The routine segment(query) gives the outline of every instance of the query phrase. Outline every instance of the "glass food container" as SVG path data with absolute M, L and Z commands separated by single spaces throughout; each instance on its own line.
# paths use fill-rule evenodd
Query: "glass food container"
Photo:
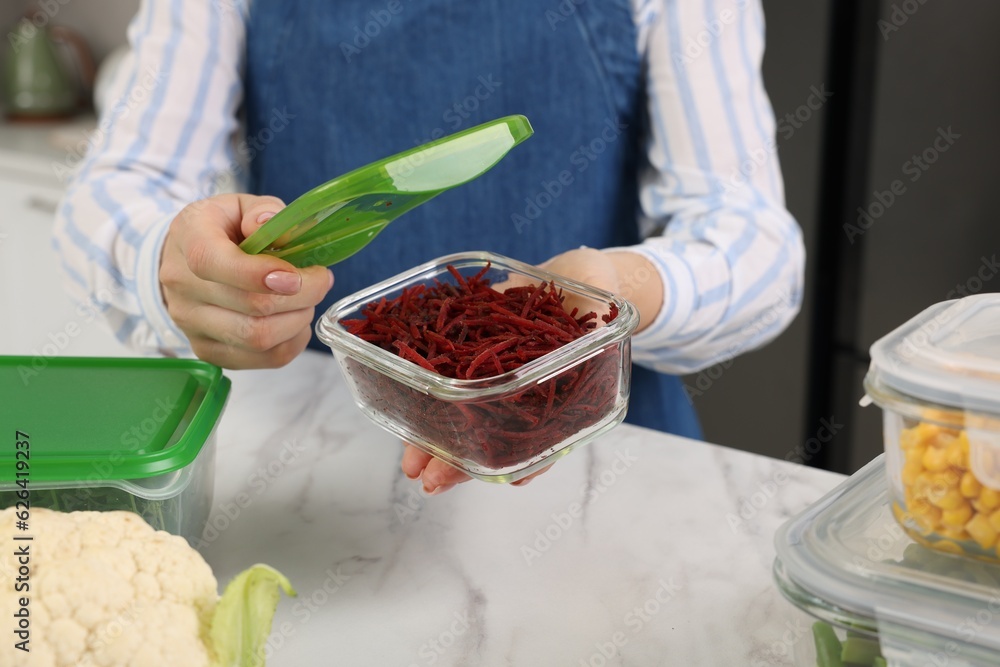
M 205 528 L 214 494 L 215 430 L 229 393 L 230 383 L 218 367 L 195 360 L 48 357 L 0 357 L 0 431 L 6 440 L 0 455 L 0 508 L 15 506 L 27 490 L 30 506 L 66 511 L 91 510 L 124 510 L 138 513 L 155 528 L 181 535 L 194 545 Z
M 780 590 L 802 613 L 802 618 L 788 624 L 792 630 L 771 648 L 766 664 L 817 667 L 869 665 L 895 667 L 994 667 L 1000 664 L 1000 566 L 931 550 L 912 540 L 893 517 L 892 500 L 885 470 L 889 455 L 882 455 L 779 529 L 775 539 L 776 555 L 773 575 Z
M 884 442 L 890 495 L 896 517 L 913 539 L 937 550 L 995 561 L 1000 560 L 1000 344 L 1000 294 L 984 294 L 934 305 L 875 343 L 871 349 L 871 367 L 865 379 L 866 398 L 883 408 Z
M 372 421 L 392 433 L 480 480 L 508 483 L 523 478 L 614 427 L 625 418 L 630 388 L 630 336 L 639 322 L 635 307 L 619 297 L 501 256 L 485 252 L 470 252 L 447 256 L 415 268 L 335 303 L 317 323 L 317 336 L 331 348 L 342 369 L 358 406 Z M 608 313 L 610 303 L 618 307 L 618 316 L 575 340 L 516 369 L 494 377 L 468 380 L 452 379 L 426 369 L 347 332 L 341 321 L 358 317 L 367 304 L 397 297 L 404 289 L 418 284 L 431 285 L 436 281 L 456 283 L 446 267 L 450 265 L 466 279 L 488 266 L 484 277 L 492 284 L 525 285 L 552 281 L 581 312 Z

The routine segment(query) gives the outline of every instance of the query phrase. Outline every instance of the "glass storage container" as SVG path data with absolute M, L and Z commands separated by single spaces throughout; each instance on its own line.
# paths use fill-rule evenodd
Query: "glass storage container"
M 358 407 L 376 424 L 474 477 L 487 481 L 510 482 L 523 478 L 614 427 L 625 418 L 630 388 L 630 336 L 638 324 L 638 314 L 630 303 L 612 294 L 488 252 L 469 252 L 447 256 L 415 268 L 335 303 L 317 323 L 317 335 L 331 348 L 345 375 Z M 465 380 L 448 378 L 389 352 L 348 332 L 341 321 L 360 317 L 361 310 L 370 303 L 397 297 L 407 287 L 454 281 L 447 268 L 450 264 L 466 279 L 488 266 L 485 276 L 492 284 L 523 285 L 552 281 L 581 312 L 608 313 L 610 303 L 617 307 L 618 315 L 575 340 L 516 369 L 494 377 Z M 586 398 L 586 406 L 561 400 L 573 391 Z
M 1000 294 L 984 294 L 934 305 L 875 343 L 871 349 L 871 367 L 865 379 L 866 397 L 882 408 L 889 491 L 895 516 L 913 539 L 936 550 L 994 561 L 999 561 L 1000 535 Z
M 155 528 L 182 536 L 194 545 L 205 527 L 213 499 L 215 464 L 215 431 L 229 393 L 230 383 L 218 367 L 196 360 L 50 357 L 0 357 L 0 431 L 5 441 L 0 453 L 0 509 L 13 506 L 27 494 L 31 506 L 65 511 L 122 510 L 137 512 Z
M 779 529 L 776 538 L 775 580 L 783 595 L 804 613 L 802 621 L 789 624 L 796 629 L 786 656 L 775 656 L 777 662 L 804 667 L 883 665 L 890 667 L 986 667 L 1000 665 L 1000 569 L 999 565 L 930 550 L 909 537 L 892 515 L 892 493 L 887 485 L 886 464 L 889 458 L 885 453 Z M 824 635 L 825 655 L 818 654 L 814 631 Z M 856 661 L 838 661 L 847 656 Z

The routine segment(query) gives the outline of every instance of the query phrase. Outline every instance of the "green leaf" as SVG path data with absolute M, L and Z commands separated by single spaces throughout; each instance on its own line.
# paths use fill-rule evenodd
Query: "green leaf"
M 288 579 L 276 570 L 267 565 L 257 564 L 237 575 L 227 586 L 217 606 L 211 622 L 210 639 L 216 658 L 213 667 L 265 667 L 264 648 L 270 633 L 273 618 L 282 590 L 289 596 L 297 595 Z
M 843 662 L 841 657 L 842 645 L 831 625 L 818 621 L 813 624 L 812 628 L 817 657 L 817 667 L 843 667 Z

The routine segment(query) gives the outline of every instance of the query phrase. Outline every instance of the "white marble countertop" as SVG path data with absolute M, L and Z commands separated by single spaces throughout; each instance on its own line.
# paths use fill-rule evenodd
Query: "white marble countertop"
M 624 425 L 558 463 L 553 470 L 522 489 L 473 481 L 431 499 L 399 471 L 399 441 L 370 423 L 353 404 L 332 357 L 310 352 L 279 371 L 229 372 L 234 390 L 219 430 L 215 507 L 203 551 L 222 583 L 255 561 L 272 564 L 291 578 L 300 597 L 282 601 L 271 638 L 269 665 L 302 667 L 559 666 L 664 665 L 777 667 L 791 664 L 789 641 L 810 641 L 799 616 L 772 585 L 773 535 L 779 524 L 837 484 L 841 476 Z M 0 125 L 0 176 L 60 188 L 54 165 L 72 162 L 71 138 L 86 134 L 88 119 L 61 128 Z M 69 309 L 3 347 L 2 353 L 29 353 L 74 316 Z M 47 248 L 48 223 L 16 249 L 39 262 Z M 75 341 L 68 354 L 109 353 L 90 341 Z M 36 302 L 51 302 L 59 292 L 54 283 L 45 290 L 33 287 Z
M 772 584 L 773 534 L 781 523 L 837 484 L 841 476 L 624 425 L 558 463 L 553 470 L 522 489 L 473 481 L 431 499 L 399 471 L 399 441 L 370 423 L 354 405 L 332 357 L 310 352 L 279 371 L 229 372 L 234 390 L 219 430 L 215 508 L 202 550 L 222 583 L 255 561 L 272 564 L 291 578 L 300 597 L 282 602 L 273 627 L 268 665 L 301 667 L 560 666 L 664 665 L 778 667 L 791 664 L 789 641 L 810 641 L 797 629 L 803 621 Z M 72 138 L 86 136 L 91 118 L 60 127 L 0 125 L 0 176 L 60 188 L 55 165 L 73 162 Z M 2 353 L 29 353 L 73 313 L 68 310 L 24 335 L 21 346 L 7 340 Z M 17 249 L 38 260 L 47 247 L 47 225 Z M 75 341 L 71 354 L 109 353 L 88 341 Z M 35 296 L 58 292 L 35 287 Z
M 772 584 L 773 534 L 781 523 L 837 484 L 841 476 L 624 425 L 560 462 L 550 472 L 522 488 L 471 481 L 441 496 L 427 497 L 399 471 L 399 441 L 367 421 L 353 403 L 332 357 L 309 352 L 279 371 L 229 372 L 234 388 L 219 430 L 215 507 L 203 551 L 222 583 L 253 562 L 269 562 L 291 578 L 300 597 L 282 602 L 273 627 L 269 666 L 349 665 L 354 667 L 630 665 L 775 666 L 790 664 L 787 640 L 800 618 Z

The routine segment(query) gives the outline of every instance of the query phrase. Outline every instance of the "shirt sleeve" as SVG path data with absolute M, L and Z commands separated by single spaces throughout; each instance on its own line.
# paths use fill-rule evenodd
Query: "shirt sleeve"
M 763 10 L 759 0 L 633 0 L 641 54 L 644 58 L 648 105 L 648 131 L 645 141 L 646 163 L 641 173 L 639 226 L 644 242 L 621 250 L 640 253 L 651 261 L 664 285 L 664 304 L 653 322 L 633 338 L 633 360 L 665 373 L 691 373 L 760 346 L 776 337 L 796 315 L 801 304 L 805 257 L 800 227 L 786 209 L 775 137 L 775 118 L 764 88 L 760 68 L 764 50 Z M 639 290 L 650 276 L 623 276 L 624 291 Z
M 181 354 L 189 352 L 188 341 L 166 312 L 158 278 L 160 256 L 168 226 L 183 205 L 217 193 L 226 175 L 237 172 L 233 139 L 238 129 L 237 112 L 241 102 L 246 6 L 239 0 L 144 0 L 128 31 L 130 51 L 112 82 L 110 100 L 89 140 L 90 149 L 70 183 L 57 213 L 54 241 L 71 295 L 104 318 L 120 341 L 139 351 Z

